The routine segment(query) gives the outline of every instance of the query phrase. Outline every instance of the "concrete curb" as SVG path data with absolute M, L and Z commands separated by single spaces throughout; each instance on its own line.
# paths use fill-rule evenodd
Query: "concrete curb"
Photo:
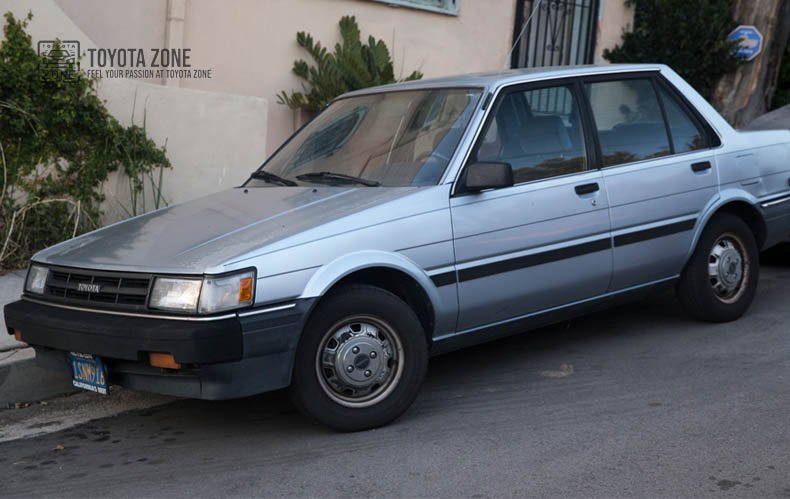
M 71 382 L 71 376 L 67 369 L 59 370 L 43 369 L 36 364 L 35 355 L 33 348 L 25 348 L 15 350 L 0 352 L 0 410 L 4 409 L 17 403 L 29 403 L 70 393 L 76 391 Z
M 0 277 L 0 411 L 17 403 L 33 402 L 73 392 L 70 374 L 67 368 L 60 370 L 50 370 L 39 367 L 36 362 L 34 350 L 23 343 L 17 342 L 12 335 L 7 335 L 2 309 L 4 305 L 18 299 L 22 292 L 26 272 L 22 270 L 8 273 Z

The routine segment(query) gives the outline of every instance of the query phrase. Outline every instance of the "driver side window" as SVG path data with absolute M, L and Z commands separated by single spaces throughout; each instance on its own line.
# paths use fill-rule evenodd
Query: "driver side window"
M 494 119 L 489 122 L 476 152 L 477 161 L 509 163 L 513 168 L 515 183 L 522 183 L 584 171 L 587 166 L 584 139 L 578 104 L 571 84 L 523 91 L 511 92 L 500 98 Z

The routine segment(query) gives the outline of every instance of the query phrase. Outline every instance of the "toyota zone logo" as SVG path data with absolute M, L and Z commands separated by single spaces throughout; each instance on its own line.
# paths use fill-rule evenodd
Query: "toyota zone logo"
M 37 49 L 38 55 L 42 58 L 39 76 L 43 79 L 49 80 L 66 79 L 74 78 L 75 74 L 79 69 L 80 45 L 79 41 L 69 41 L 43 40 L 38 42 Z

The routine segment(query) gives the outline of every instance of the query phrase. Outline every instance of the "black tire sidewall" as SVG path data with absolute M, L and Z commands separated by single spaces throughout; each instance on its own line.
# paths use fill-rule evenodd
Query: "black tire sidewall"
M 391 421 L 402 415 L 415 399 L 426 373 L 428 354 L 427 342 L 422 325 L 411 308 L 399 298 L 385 290 L 372 286 L 357 285 L 344 288 L 327 296 L 317 305 L 305 327 L 294 360 L 293 377 L 290 393 L 292 400 L 302 412 L 335 429 L 343 431 L 355 431 L 378 427 Z M 322 340 L 329 329 L 346 318 L 360 314 L 369 315 L 388 324 L 399 337 L 403 348 L 403 371 L 396 387 L 385 399 L 370 407 L 354 408 L 344 406 L 331 399 L 320 385 L 316 371 L 316 355 Z
M 759 253 L 754 235 L 749 227 L 741 218 L 731 214 L 724 213 L 715 216 L 708 224 L 701 235 L 694 254 L 683 274 L 679 285 L 684 287 L 681 297 L 685 294 L 684 306 L 691 314 L 704 320 L 722 322 L 734 320 L 742 316 L 748 309 L 754 298 L 759 279 Z M 716 295 L 710 283 L 708 272 L 708 260 L 714 244 L 719 237 L 727 233 L 733 233 L 741 242 L 750 266 L 745 285 L 745 289 L 737 301 L 730 303 L 722 302 Z

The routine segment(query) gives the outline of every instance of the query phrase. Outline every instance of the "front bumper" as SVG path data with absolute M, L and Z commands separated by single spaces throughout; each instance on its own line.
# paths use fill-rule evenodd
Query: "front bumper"
M 67 368 L 65 352 L 71 351 L 101 356 L 108 365 L 109 382 L 132 389 L 201 399 L 223 399 L 241 397 L 286 387 L 290 384 L 293 359 L 305 319 L 313 300 L 300 300 L 284 306 L 249 311 L 220 318 L 195 318 L 188 320 L 136 315 L 121 315 L 52 305 L 24 299 L 5 306 L 5 319 L 9 334 L 20 331 L 22 340 L 35 348 L 42 367 Z M 177 370 L 154 368 L 148 364 L 148 352 L 164 352 L 172 354 L 183 367 Z

